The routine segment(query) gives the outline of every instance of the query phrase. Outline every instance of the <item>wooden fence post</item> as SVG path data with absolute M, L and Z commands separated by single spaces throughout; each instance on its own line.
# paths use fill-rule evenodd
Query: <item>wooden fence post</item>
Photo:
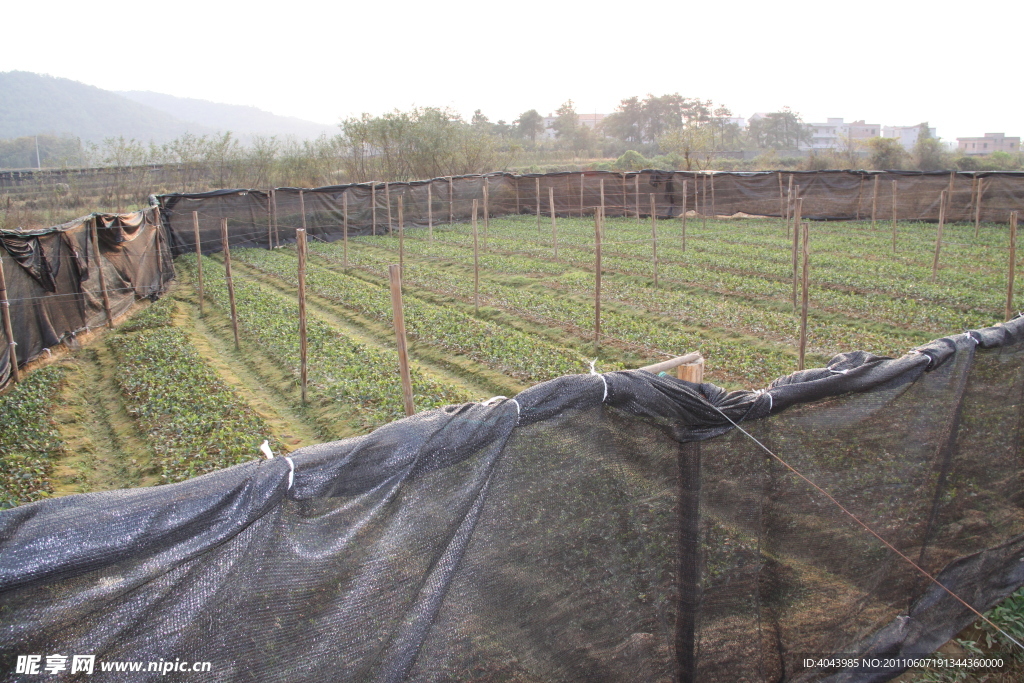
M 794 176 L 790 174 L 788 183 L 786 207 L 785 211 L 787 238 L 790 236 L 790 225 L 795 198 L 793 193 L 794 189 Z M 796 192 L 799 192 L 798 187 Z
M 227 218 L 221 218 L 221 231 L 222 249 L 225 261 L 225 273 L 229 296 L 230 310 L 235 346 L 236 350 L 240 350 L 237 313 L 231 267 L 230 250 L 228 232 Z
M 197 211 L 192 211 L 197 267 L 199 304 L 199 313 L 200 317 L 204 317 L 204 289 L 203 282 L 202 257 L 198 213 Z
M 640 216 L 640 196 L 639 187 L 640 173 L 638 172 L 634 178 L 635 209 L 636 217 L 637 224 L 639 225 L 641 221 Z
M 603 223 L 603 218 L 605 214 L 606 209 L 605 200 L 605 188 L 604 181 L 603 177 L 600 181 L 600 209 L 602 216 L 602 225 Z
M 487 242 L 489 231 L 489 219 L 490 215 L 489 204 L 489 180 L 486 174 L 483 177 L 483 203 L 484 225 L 484 247 L 487 251 Z
M 448 176 L 449 190 L 450 219 L 450 224 L 454 224 L 454 193 L 453 176 Z
M 370 183 L 371 189 L 371 213 L 372 235 L 375 236 L 377 227 L 376 204 L 376 183 L 374 181 Z
M 1010 230 L 1009 263 L 1007 297 L 1004 320 L 1010 320 L 1013 314 L 1015 269 L 1016 265 L 1016 241 L 1018 218 L 1018 211 L 1012 211 L 1010 215 Z
M 268 205 L 267 203 L 268 235 L 268 242 L 267 249 L 269 250 L 273 249 L 273 211 L 272 207 L 273 203 L 273 189 L 268 191 L 267 197 Z
M 782 172 L 778 171 L 777 173 L 779 190 L 780 208 L 780 218 L 784 217 L 786 209 L 785 208 L 785 199 Z
M 581 171 L 580 174 L 580 215 L 581 219 L 584 215 L 585 208 L 584 190 L 585 192 L 585 173 Z
M 347 190 L 343 193 L 342 199 L 343 205 L 343 267 L 347 272 L 348 266 L 348 230 L 349 226 L 348 203 L 348 195 Z
M 799 370 L 805 369 L 805 358 L 807 342 L 807 324 L 809 300 L 809 226 L 807 222 L 802 223 L 803 258 L 802 297 L 801 320 L 799 350 Z
M 404 275 L 404 206 L 403 195 L 399 195 L 397 199 L 399 237 L 399 254 L 400 258 L 399 262 L 400 270 Z
M 479 313 L 479 261 L 478 238 L 477 216 L 478 212 L 478 200 L 474 198 L 472 208 L 472 224 L 473 246 L 474 280 L 474 300 L 475 312 Z
M 520 200 L 520 196 L 519 181 L 521 177 L 519 174 L 514 176 L 514 184 L 516 196 L 516 214 L 517 216 L 521 214 Z
M 876 229 L 877 203 L 880 176 L 876 174 L 874 177 L 873 187 L 871 216 L 872 226 L 872 230 Z
M 433 225 L 432 210 L 432 181 L 427 183 L 427 196 L 428 218 L 428 240 L 432 242 L 433 238 L 432 229 Z
M 386 212 L 388 227 L 388 235 L 393 236 L 393 231 L 392 210 L 390 198 L 390 183 L 385 182 L 384 186 L 385 192 L 385 200 L 387 207 L 387 212 Z
M 713 217 L 717 216 L 717 213 L 715 199 L 715 190 L 714 183 L 716 174 L 712 171 L 709 175 L 709 179 L 711 194 L 711 216 Z
M 301 221 L 301 226 L 304 231 L 307 227 L 306 222 L 306 215 L 304 203 L 304 191 L 300 189 L 299 194 L 300 203 Z
M 954 192 L 954 183 L 956 176 L 956 170 L 950 172 L 948 191 L 946 199 L 947 207 L 946 216 L 951 218 L 950 219 L 953 223 L 952 214 L 952 204 Z
M 300 378 L 301 398 L 302 406 L 307 404 L 308 362 L 307 316 L 306 309 L 306 289 L 305 285 L 306 277 L 307 251 L 307 230 L 303 228 L 296 231 L 298 258 L 298 294 L 299 316 L 300 364 Z
M 800 238 L 799 229 L 802 217 L 802 198 L 797 198 L 795 203 L 794 212 L 794 222 L 792 252 L 792 269 L 793 273 L 792 296 L 792 301 L 794 312 L 797 307 L 797 294 L 799 278 L 798 261 L 798 255 Z
M 702 216 L 702 229 L 706 231 L 708 207 L 707 202 L 707 191 L 708 189 L 707 174 L 702 172 L 702 200 L 701 204 L 702 208 L 701 212 Z
M 595 213 L 595 317 L 594 340 L 595 352 L 599 349 L 600 343 L 600 322 L 601 288 L 602 269 L 601 262 L 601 238 L 603 218 L 602 212 L 599 208 Z
M 272 214 L 273 234 L 273 240 L 270 247 L 272 249 L 275 245 L 280 247 L 279 226 L 279 219 L 278 215 L 276 190 L 272 189 L 271 192 Z
M 554 253 L 554 257 L 557 261 L 557 226 L 555 206 L 553 194 L 553 188 L 549 186 L 549 203 L 551 215 L 552 239 Z
M 2 322 L 5 334 L 7 336 L 9 353 L 8 359 L 12 381 L 16 383 L 20 381 L 20 371 L 18 365 L 16 346 L 10 314 L 10 307 L 2 258 L 0 256 L 0 314 L 2 314 Z
M 110 304 L 109 294 L 106 283 L 103 271 L 98 239 L 98 218 L 94 216 L 91 220 L 91 226 L 93 249 L 96 259 L 96 265 L 106 319 L 107 327 L 113 329 L 113 319 Z
M 657 245 L 657 228 L 656 223 L 657 219 L 656 212 L 655 194 L 650 192 L 651 218 L 652 244 L 652 260 L 654 280 L 654 287 L 658 288 L 658 268 Z
M 541 233 L 541 204 L 540 183 L 540 179 L 538 176 L 535 180 L 536 213 L 536 219 L 538 235 Z
M 978 183 L 977 198 L 975 210 L 975 239 L 977 239 L 979 234 L 983 192 L 984 192 L 985 178 L 983 177 L 978 179 Z
M 389 277 L 393 311 L 393 317 L 400 368 L 400 375 L 402 387 L 404 407 L 406 416 L 412 416 L 415 412 L 411 379 L 408 357 L 402 298 L 402 282 L 401 267 L 397 265 L 389 265 Z
M 892 245 L 894 255 L 897 251 L 897 181 L 893 179 L 892 184 Z
M 688 181 L 684 180 L 683 182 L 682 203 L 681 222 L 682 244 L 682 251 L 685 252 L 686 248 L 686 237 L 687 205 L 687 199 Z
M 698 358 L 694 361 L 677 366 L 677 378 L 697 384 L 703 383 L 705 360 L 702 355 L 698 354 Z
M 936 244 L 933 263 L 932 281 L 934 282 L 937 277 L 937 272 L 939 265 L 942 236 L 945 219 L 947 196 L 945 189 L 940 194 L 939 218 L 937 230 Z

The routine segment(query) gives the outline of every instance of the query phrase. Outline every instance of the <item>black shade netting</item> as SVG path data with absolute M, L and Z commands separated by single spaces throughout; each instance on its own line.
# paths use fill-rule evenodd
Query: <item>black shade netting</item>
M 895 361 L 857 352 L 836 357 L 827 368 L 782 377 L 766 392 L 730 392 L 638 371 L 566 377 L 535 386 L 515 398 L 421 413 L 361 437 L 301 449 L 288 458 L 254 461 L 172 486 L 69 496 L 0 512 L 0 666 L 11 681 L 18 654 L 94 654 L 98 661 L 210 661 L 204 681 L 668 681 L 886 680 L 900 671 L 831 673 L 803 669 L 803 656 L 837 653 L 928 654 L 976 618 L 728 422 L 726 415 L 841 502 L 848 510 L 977 608 L 984 611 L 1024 583 L 1024 482 L 1020 441 L 1024 383 L 1024 323 L 1018 321 L 942 340 Z M 195 680 L 184 674 L 98 672 L 65 680 Z

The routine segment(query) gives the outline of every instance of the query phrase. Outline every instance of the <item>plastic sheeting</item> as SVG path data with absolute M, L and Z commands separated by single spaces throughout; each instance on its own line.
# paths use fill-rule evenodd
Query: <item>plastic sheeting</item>
M 732 426 L 731 419 L 838 499 L 844 506 L 981 611 L 1024 584 L 1024 451 L 1024 318 L 1003 325 L 939 340 L 896 360 L 856 352 L 835 357 L 828 366 L 778 379 L 765 392 L 727 391 L 636 371 L 570 376 L 537 385 L 513 398 L 424 412 L 360 437 L 299 449 L 288 459 L 257 460 L 175 485 L 53 498 L 0 513 L 0 670 L 11 671 L 18 654 L 93 654 L 99 662 L 210 661 L 210 681 L 861 681 L 889 679 L 900 670 L 837 673 L 804 669 L 804 657 L 839 653 L 927 655 L 975 618 Z M 99 680 L 159 680 L 160 672 L 144 672 Z

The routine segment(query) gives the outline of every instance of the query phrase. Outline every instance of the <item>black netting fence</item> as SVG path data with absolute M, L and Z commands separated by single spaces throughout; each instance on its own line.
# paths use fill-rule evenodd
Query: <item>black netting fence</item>
M 202 681 L 886 681 L 901 669 L 831 672 L 806 668 L 805 658 L 842 653 L 878 657 L 928 654 L 973 620 L 975 615 L 893 553 L 757 445 L 752 436 L 813 481 L 955 593 L 984 611 L 1024 583 L 1024 413 L 1024 318 L 1007 324 L 939 340 L 896 360 L 855 352 L 835 357 L 826 368 L 790 374 L 760 392 L 726 390 L 636 371 L 570 376 L 542 383 L 514 397 L 420 413 L 363 436 L 302 449 L 285 458 L 258 460 L 181 483 L 154 488 L 84 494 L 34 503 L 0 513 L 0 670 L 14 672 L 18 655 L 95 656 L 95 676 L 65 672 L 63 680 L 158 680 L 164 662 L 210 662 Z M 101 672 L 111 662 L 158 666 L 138 673 Z M 200 680 L 174 671 L 169 680 Z
M 651 194 L 655 213 L 662 218 L 678 217 L 685 211 L 701 216 L 731 215 L 783 216 L 792 212 L 792 199 L 802 198 L 802 218 L 814 220 L 863 220 L 938 221 L 943 190 L 947 192 L 945 218 L 946 222 L 1008 222 L 1010 213 L 1024 206 L 1024 174 L 1011 172 L 896 172 L 835 171 L 714 173 L 651 170 L 625 173 L 598 171 L 516 175 L 504 173 L 392 183 L 366 183 L 309 189 L 279 188 L 272 191 L 226 190 L 196 194 L 169 194 L 158 197 L 176 254 L 195 250 L 195 211 L 203 251 L 220 250 L 220 221 L 228 220 L 231 245 L 264 246 L 294 241 L 294 230 L 305 226 L 310 236 L 327 241 L 341 239 L 346 228 L 351 236 L 393 232 L 399 224 L 398 203 L 401 199 L 405 228 L 470 221 L 474 199 L 481 217 L 525 214 L 552 215 L 565 216 L 592 215 L 596 207 L 604 207 L 606 216 L 651 216 Z
M 20 366 L 37 358 L 48 350 L 125 312 L 137 298 L 160 296 L 174 275 L 166 229 L 159 225 L 156 209 L 128 214 L 95 214 L 49 229 L 24 231 L 0 231 L 0 255 L 6 285 L 5 300 L 9 305 L 15 352 Z M 3 344 L 0 348 L 0 386 L 11 377 L 9 338 L 0 326 Z

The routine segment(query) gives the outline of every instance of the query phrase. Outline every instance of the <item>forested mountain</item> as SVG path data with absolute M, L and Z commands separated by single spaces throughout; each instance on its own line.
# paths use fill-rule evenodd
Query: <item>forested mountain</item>
M 232 132 L 243 140 L 251 135 L 278 136 L 294 136 L 298 138 L 315 138 L 323 134 L 333 135 L 338 133 L 338 127 L 325 125 L 293 117 L 279 116 L 252 106 L 232 105 L 191 98 L 184 98 L 148 91 L 126 91 L 117 93 L 139 103 L 162 111 L 184 121 L 196 122 L 208 128 Z
M 272 114 L 250 106 L 229 105 L 140 91 L 116 93 L 68 79 L 18 71 L 0 72 L 0 140 L 29 136 L 46 135 L 78 138 L 84 142 L 99 142 L 106 138 L 133 138 L 143 142 L 165 143 L 188 133 L 201 136 L 230 131 L 243 142 L 257 135 L 305 139 L 338 132 L 336 127 Z

